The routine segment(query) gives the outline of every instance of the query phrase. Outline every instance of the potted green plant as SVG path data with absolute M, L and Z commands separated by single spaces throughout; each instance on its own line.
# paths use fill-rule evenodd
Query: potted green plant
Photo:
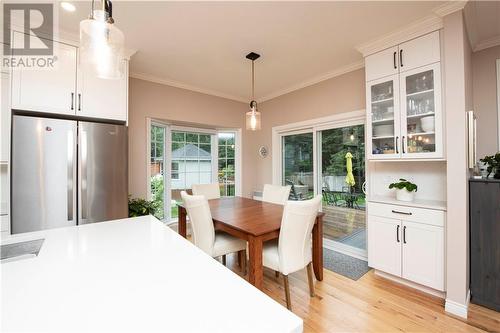
M 500 179 L 500 152 L 498 152 L 494 155 L 486 156 L 482 159 L 479 160 L 487 165 L 487 173 L 488 171 L 487 179 L 491 173 L 494 172 L 494 176 L 492 176 L 496 179 Z
M 154 214 L 156 209 L 156 205 L 153 201 L 149 201 L 141 198 L 130 198 L 130 196 L 128 200 L 129 212 L 129 217 L 135 217 L 148 215 L 152 215 Z
M 391 189 L 395 188 L 396 190 L 396 198 L 397 200 L 410 202 L 414 200 L 414 194 L 417 190 L 417 185 L 405 179 L 401 178 L 398 182 L 392 183 L 389 185 L 389 189 Z

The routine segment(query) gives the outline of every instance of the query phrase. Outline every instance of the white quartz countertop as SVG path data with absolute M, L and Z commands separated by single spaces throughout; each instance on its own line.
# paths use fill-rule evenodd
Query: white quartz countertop
M 62 332 L 146 332 L 151 331 L 174 332 L 302 332 L 303 324 L 301 319 L 257 289 L 154 218 L 147 216 L 16 235 L 9 238 L 5 243 L 44 238 L 44 243 L 37 257 L 1 263 L 1 331 Z

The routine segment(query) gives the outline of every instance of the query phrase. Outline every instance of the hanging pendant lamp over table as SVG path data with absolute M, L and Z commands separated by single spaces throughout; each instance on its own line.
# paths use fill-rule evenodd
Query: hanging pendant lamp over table
M 99 78 L 108 79 L 118 79 L 123 77 L 124 73 L 124 35 L 114 24 L 114 20 L 112 16 L 112 4 L 110 0 L 100 0 L 95 2 L 92 0 L 92 4 L 91 13 L 89 18 L 80 22 L 80 61 L 81 65 L 94 72 Z
M 252 61 L 252 99 L 249 105 L 250 109 L 246 114 L 246 129 L 254 131 L 261 129 L 261 114 L 257 108 L 257 103 L 255 100 L 254 90 L 255 84 L 255 80 L 254 63 L 260 56 L 259 54 L 252 52 L 245 57 Z

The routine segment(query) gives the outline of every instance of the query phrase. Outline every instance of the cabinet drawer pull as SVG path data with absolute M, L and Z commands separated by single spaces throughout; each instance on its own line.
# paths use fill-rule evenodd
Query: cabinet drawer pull
M 71 110 L 74 110 L 74 94 L 72 91 L 71 96 Z
M 79 92 L 78 97 L 78 111 L 81 111 L 81 95 Z
M 392 210 L 392 213 L 406 215 L 412 215 L 412 213 L 410 212 L 404 212 L 400 211 Z
M 397 69 L 396 58 L 397 54 L 396 50 L 393 54 L 393 61 L 394 69 Z
M 406 226 L 404 226 L 403 229 L 403 243 L 406 244 Z
M 397 225 L 396 236 L 397 241 L 398 243 L 400 242 L 399 235 L 400 225 Z

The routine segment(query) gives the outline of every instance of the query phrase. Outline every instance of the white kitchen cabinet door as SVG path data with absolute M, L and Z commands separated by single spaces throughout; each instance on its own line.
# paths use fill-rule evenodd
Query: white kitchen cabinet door
M 77 67 L 77 48 L 74 46 L 54 41 L 54 54 L 57 58 L 53 69 L 43 69 L 35 70 L 27 68 L 25 69 L 19 68 L 13 70 L 12 77 L 12 108 L 14 109 L 61 114 L 75 115 L 75 110 Z M 19 32 L 13 32 L 13 45 L 22 45 L 24 34 Z
M 402 158 L 444 158 L 443 131 L 441 89 L 441 79 L 440 62 L 400 73 L 401 118 Z
M 10 82 L 10 78 L 9 74 L 2 72 L 1 75 L 1 108 L 0 129 L 1 131 L 0 162 L 4 162 L 4 163 L 9 161 L 10 145 L 10 124 L 11 120 L 10 99 L 10 88 L 9 90 Z
M 396 46 L 365 57 L 366 81 L 370 81 L 384 77 L 396 74 L 398 73 L 398 47 Z
M 409 41 L 399 45 L 399 54 L 398 52 L 399 68 L 400 72 L 411 70 L 419 67 L 428 65 L 440 61 L 440 45 L 439 30 Z
M 411 281 L 442 291 L 444 290 L 444 228 L 425 224 L 403 221 L 403 233 L 402 237 L 403 245 L 403 249 L 402 253 L 403 258 L 402 277 Z
M 368 159 L 390 159 L 399 158 L 401 153 L 400 134 L 400 110 L 399 75 L 395 75 L 373 81 L 367 83 L 366 95 L 367 107 L 367 139 Z
M 89 70 L 84 66 L 79 68 L 79 80 L 77 101 L 76 103 L 77 115 L 86 117 L 125 121 L 127 120 L 127 103 L 128 73 L 127 69 L 128 65 L 128 61 L 124 60 L 125 73 L 121 79 L 102 79 L 97 76 L 94 71 Z
M 368 264 L 369 266 L 396 276 L 401 276 L 401 220 L 392 219 L 368 215 Z

